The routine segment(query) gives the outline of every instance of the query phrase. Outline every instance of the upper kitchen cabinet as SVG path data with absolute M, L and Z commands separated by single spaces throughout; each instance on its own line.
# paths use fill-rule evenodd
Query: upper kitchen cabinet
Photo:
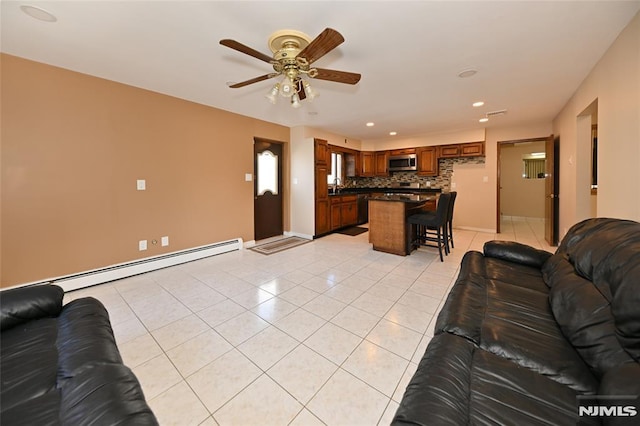
M 330 152 L 327 140 L 318 139 L 314 139 L 315 155 L 315 165 L 322 164 L 327 164 L 330 160 Z
M 485 144 L 483 140 L 479 142 L 475 142 L 463 144 L 460 145 L 461 149 L 461 157 L 480 156 L 484 156 L 485 154 L 484 150 Z
M 416 149 L 417 159 L 417 174 L 421 176 L 438 176 L 438 162 L 437 149 L 434 145 L 430 147 L 422 147 Z
M 479 142 L 475 142 L 459 144 L 447 145 L 443 145 L 439 147 L 440 152 L 439 155 L 440 158 L 448 158 L 467 157 L 484 156 L 484 140 Z
M 375 153 L 368 151 L 362 151 L 360 154 L 361 163 L 360 174 L 358 174 L 362 177 L 371 177 L 375 175 Z
M 388 176 L 389 174 L 388 169 L 388 165 L 389 151 L 375 151 L 375 176 Z
M 415 148 L 405 148 L 403 149 L 399 149 L 391 150 L 389 154 L 392 156 L 401 155 L 405 155 L 416 154 L 417 149 Z

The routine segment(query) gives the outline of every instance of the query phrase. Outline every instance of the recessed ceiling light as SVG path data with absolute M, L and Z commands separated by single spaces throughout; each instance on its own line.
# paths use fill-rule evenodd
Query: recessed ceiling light
M 474 107 L 480 107 L 484 105 L 484 102 L 482 101 L 477 101 L 479 102 L 475 102 L 471 105 Z
M 398 135 L 397 134 L 397 133 L 398 132 L 392 131 L 388 134 L 392 136 Z
M 20 8 L 23 12 L 32 17 L 38 20 L 46 22 L 56 22 L 57 18 L 49 12 L 41 8 L 29 5 L 21 5 Z
M 484 123 L 484 122 L 488 122 L 489 120 L 489 118 L 485 118 L 487 117 L 479 119 L 479 122 Z
M 475 69 L 467 69 L 458 73 L 458 77 L 462 78 L 466 78 L 474 76 L 477 72 L 477 70 Z
M 366 125 L 368 127 L 372 127 L 376 124 L 372 122 L 371 122 L 367 122 Z

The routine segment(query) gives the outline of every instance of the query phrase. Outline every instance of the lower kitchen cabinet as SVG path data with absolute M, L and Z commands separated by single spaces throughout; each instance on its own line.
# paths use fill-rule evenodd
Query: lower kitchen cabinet
M 357 195 L 338 195 L 330 197 L 331 211 L 331 230 L 333 230 L 348 226 L 352 226 L 357 224 L 358 215 L 357 206 Z

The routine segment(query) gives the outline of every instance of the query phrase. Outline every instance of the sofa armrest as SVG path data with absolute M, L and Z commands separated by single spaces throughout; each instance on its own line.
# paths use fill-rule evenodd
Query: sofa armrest
M 58 286 L 52 285 L 39 285 L 35 286 L 25 287 L 2 291 L 0 294 L 0 323 L 2 331 L 26 322 L 30 320 L 49 317 L 54 317 L 60 314 L 62 307 L 64 293 L 63 289 Z
M 489 257 L 496 258 L 533 267 L 541 268 L 542 266 L 552 254 L 547 251 L 536 249 L 528 245 L 509 241 L 499 241 L 495 240 L 484 243 L 484 256 Z

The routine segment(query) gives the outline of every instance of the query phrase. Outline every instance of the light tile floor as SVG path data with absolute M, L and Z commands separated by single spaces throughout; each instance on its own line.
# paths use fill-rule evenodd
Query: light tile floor
M 459 263 L 466 250 L 482 250 L 483 242 L 493 239 L 515 240 L 554 252 L 542 238 L 544 226 L 541 220 L 504 219 L 500 235 L 454 229 L 455 247 L 442 264 L 433 248 L 422 248 L 405 257 L 372 251 L 367 232 L 356 237 L 334 234 L 268 257 L 246 249 L 68 293 L 66 301 L 86 296 L 97 297 L 107 307 L 123 360 L 140 379 L 146 398 L 162 425 L 389 425 L 407 385 L 432 336 L 435 318 L 458 272 Z

